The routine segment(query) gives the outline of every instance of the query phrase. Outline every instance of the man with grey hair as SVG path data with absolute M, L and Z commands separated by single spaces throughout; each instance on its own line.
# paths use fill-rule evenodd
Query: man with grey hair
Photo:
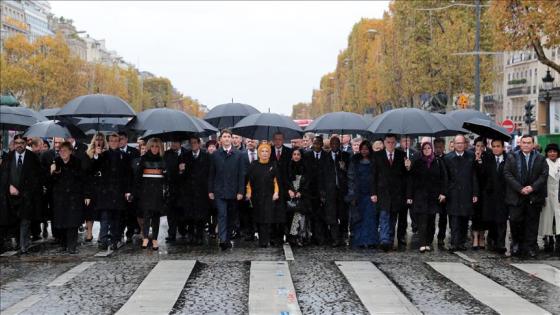
M 358 154 L 360 150 L 359 148 L 361 143 L 364 140 L 360 137 L 356 137 L 351 140 L 351 152 L 348 153 Z

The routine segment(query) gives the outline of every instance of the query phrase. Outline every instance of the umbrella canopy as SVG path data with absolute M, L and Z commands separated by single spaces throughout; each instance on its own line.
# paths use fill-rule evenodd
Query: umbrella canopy
M 59 111 L 60 111 L 60 108 L 46 108 L 48 109 L 43 109 L 39 111 L 40 114 L 50 119 L 54 119 Z
M 4 95 L 0 95 L 0 105 L 13 106 L 19 106 L 20 104 L 18 100 L 12 95 L 8 94 Z
M 135 113 L 129 104 L 120 98 L 116 96 L 101 94 L 91 94 L 77 97 L 66 104 L 57 114 L 57 116 L 84 117 L 134 117 Z
M 454 136 L 460 133 L 465 134 L 469 133 L 469 131 L 461 127 L 461 125 L 454 119 L 446 115 L 439 113 L 432 113 L 432 115 L 440 121 L 447 129 L 446 131 L 443 131 L 437 134 L 437 136 Z
M 368 128 L 370 132 L 376 135 L 395 134 L 414 136 L 436 136 L 447 131 L 447 127 L 429 112 L 415 108 L 399 108 L 385 112 L 374 119 L 374 120 Z
M 462 126 L 464 122 L 474 118 L 477 118 L 485 120 L 491 121 L 492 119 L 483 113 L 477 110 L 469 109 L 463 109 L 459 110 L 455 110 L 447 113 L 446 115 L 452 118 L 460 125 L 458 126 Z
M 305 128 L 305 131 L 324 133 L 355 134 L 360 133 L 362 134 L 368 132 L 367 129 L 369 122 L 362 116 L 358 114 L 349 112 L 331 112 L 323 115 L 314 120 L 310 125 Z
M 204 120 L 205 120 L 215 127 L 219 129 L 230 128 L 236 125 L 239 121 L 248 116 L 254 114 L 260 113 L 257 109 L 249 105 L 240 103 L 226 103 L 214 107 L 205 115 Z
M 485 138 L 503 140 L 507 142 L 511 139 L 511 136 L 505 128 L 499 125 L 493 121 L 484 119 L 477 118 L 473 118 L 463 123 L 463 127 L 468 130 Z
M 156 134 L 162 137 L 162 134 L 168 134 L 174 137 L 178 136 L 181 139 L 185 139 L 191 136 L 199 136 L 205 133 L 206 131 L 200 123 L 193 117 L 182 111 L 166 108 L 156 108 L 144 111 L 138 114 L 127 126 L 134 130 L 147 131 L 142 137 L 149 137 Z
M 76 120 L 73 124 L 83 131 L 92 130 L 108 132 L 117 132 L 126 130 L 126 126 L 132 118 L 116 118 L 110 117 L 108 118 L 104 117 L 102 118 L 91 118 L 71 119 Z
M 252 139 L 259 140 L 270 140 L 275 133 L 282 132 L 286 140 L 289 140 L 301 137 L 303 130 L 291 118 L 277 114 L 271 113 L 258 113 L 247 116 L 237 123 L 231 130 L 235 134 Z
M 30 126 L 38 122 L 47 120 L 47 118 L 31 109 L 24 107 L 13 107 L 2 105 L 0 108 L 0 129 L 7 130 L 17 130 L 22 131 L 26 129 Z
M 66 138 L 71 137 L 79 139 L 85 138 L 85 135 L 82 131 L 75 127 L 65 126 L 62 122 L 53 120 L 39 122 L 29 127 L 24 134 L 25 137 L 42 137 L 40 138 L 49 137 L 47 138 L 55 137 L 59 137 Z

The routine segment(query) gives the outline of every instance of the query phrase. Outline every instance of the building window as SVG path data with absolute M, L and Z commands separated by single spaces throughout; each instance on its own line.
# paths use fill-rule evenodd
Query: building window
M 533 88 L 533 94 L 537 93 L 536 92 L 536 85 L 534 85 Z

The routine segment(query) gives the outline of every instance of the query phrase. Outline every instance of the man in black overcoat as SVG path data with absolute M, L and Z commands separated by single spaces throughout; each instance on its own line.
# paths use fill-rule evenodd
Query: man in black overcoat
M 272 243 L 281 244 L 282 242 L 283 236 L 288 234 L 289 227 L 285 226 L 286 202 L 289 198 L 288 191 L 288 166 L 291 159 L 292 149 L 284 145 L 284 135 L 280 132 L 276 132 L 273 136 L 273 142 L 271 146 L 271 153 L 270 160 L 276 162 L 278 173 L 279 197 L 279 201 L 275 203 L 275 210 L 276 218 L 279 223 L 274 226 L 271 236 L 272 236 Z
M 544 157 L 534 149 L 534 141 L 532 136 L 526 135 L 521 137 L 520 150 L 509 155 L 506 161 L 504 169 L 504 175 L 507 185 L 505 199 L 509 210 L 512 241 L 511 252 L 513 256 L 519 256 L 527 255 L 532 258 L 536 257 L 537 253 L 537 238 L 540 213 L 547 197 L 547 188 L 548 166 Z
M 129 201 L 125 210 L 121 215 L 122 219 L 121 222 L 121 234 L 125 234 L 127 243 L 132 242 L 132 238 L 134 234 L 140 234 L 140 227 L 137 221 L 136 211 L 134 208 L 135 203 Z M 119 148 L 123 153 L 127 154 L 131 162 L 141 156 L 139 150 L 129 145 L 128 144 L 128 136 L 127 132 L 122 131 L 118 133 L 119 137 Z
M 325 242 L 327 225 L 325 221 L 324 210 L 326 200 L 326 196 L 323 188 L 324 174 L 324 165 L 329 157 L 327 152 L 323 148 L 323 138 L 320 136 L 316 136 L 313 140 L 312 149 L 305 152 L 304 157 L 306 165 L 306 169 L 309 170 L 309 194 L 311 205 L 310 218 L 311 222 L 312 238 L 317 245 L 323 245 Z
M 181 180 L 179 173 L 185 171 L 187 149 L 181 146 L 181 141 L 173 141 L 171 144 L 171 148 L 164 153 L 164 158 L 169 186 L 169 195 L 167 216 L 168 226 L 168 235 L 165 240 L 168 242 L 175 242 L 178 229 L 184 237 L 186 230 L 185 232 L 186 225 L 183 214 L 184 212 L 184 195 L 187 193 L 184 181 Z
M 473 204 L 478 202 L 478 182 L 475 170 L 475 157 L 473 153 L 465 150 L 467 143 L 464 135 L 457 135 L 454 140 L 454 151 L 447 154 L 444 159 L 447 170 L 448 177 L 447 202 L 447 211 L 450 217 L 451 239 L 450 251 L 466 250 L 465 243 L 467 239 L 468 225 L 469 218 L 473 213 Z

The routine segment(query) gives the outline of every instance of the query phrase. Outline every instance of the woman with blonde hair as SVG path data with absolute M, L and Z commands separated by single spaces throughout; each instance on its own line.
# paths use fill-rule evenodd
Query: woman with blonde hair
M 138 210 L 142 213 L 144 219 L 143 230 L 143 239 L 142 248 L 147 249 L 149 242 L 149 234 L 150 226 L 152 229 L 152 250 L 158 250 L 158 238 L 160 221 L 160 217 L 164 215 L 165 198 L 164 193 L 167 183 L 165 163 L 163 157 L 163 144 L 161 140 L 157 138 L 150 138 L 146 145 L 146 152 L 140 159 L 136 172 L 135 194 L 137 201 Z
M 99 132 L 94 134 L 86 151 L 87 157 L 82 160 L 82 168 L 87 176 L 86 184 L 91 185 L 92 200 L 97 200 L 96 189 L 99 185 L 99 177 L 91 171 L 92 160 L 93 160 L 95 154 L 100 154 L 107 149 L 107 142 L 105 136 Z M 84 213 L 84 218 L 86 222 L 86 231 L 85 242 L 92 242 L 93 238 L 93 222 L 99 220 L 99 214 L 93 202 L 85 206 Z
M 277 214 L 274 213 L 275 203 L 279 198 L 278 173 L 276 164 L 270 160 L 271 150 L 270 145 L 261 143 L 257 150 L 258 160 L 250 164 L 247 174 L 246 198 L 251 201 L 256 216 L 255 221 L 258 226 L 259 245 L 264 248 L 268 246 L 270 242 L 271 226 L 278 222 Z

